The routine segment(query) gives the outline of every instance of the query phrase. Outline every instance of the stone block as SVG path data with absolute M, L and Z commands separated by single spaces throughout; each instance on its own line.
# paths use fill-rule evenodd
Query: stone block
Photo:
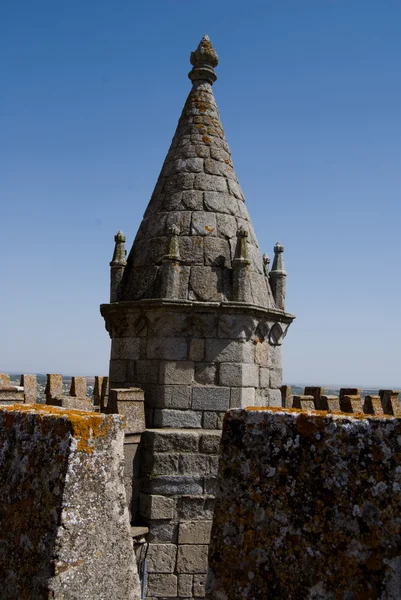
M 230 388 L 226 387 L 212 386 L 204 387 L 192 387 L 192 408 L 195 410 L 222 411 L 229 409 L 230 399 Z
M 68 410 L 88 411 L 92 412 L 94 407 L 91 398 L 80 398 L 74 397 L 62 396 L 60 397 L 55 397 L 45 401 L 47 405 L 51 405 L 57 407 L 62 407 Z
M 294 408 L 306 410 L 313 410 L 315 409 L 315 405 L 314 398 L 312 395 L 294 395 L 293 398 L 292 408 Z
M 218 419 L 217 417 L 218 413 L 205 411 L 203 415 L 202 425 L 204 429 L 217 429 Z
M 281 390 L 277 389 L 256 389 L 255 392 L 255 406 L 267 406 L 282 407 Z
M 203 493 L 209 495 L 216 495 L 217 491 L 217 471 L 214 477 L 208 477 L 204 479 L 204 484 Z
M 177 509 L 180 520 L 198 520 L 211 519 L 213 518 L 214 504 L 214 497 L 205 495 L 195 496 L 188 496 L 184 495 L 178 500 Z
M 218 213 L 224 213 L 234 215 L 236 215 L 238 211 L 238 206 L 236 200 L 227 193 L 209 191 L 205 191 L 204 196 L 204 204 L 207 209 L 213 212 Z
M 151 543 L 148 547 L 147 557 L 146 555 L 147 563 L 147 569 L 148 573 L 174 573 L 177 550 L 177 546 L 174 544 L 157 544 Z
M 186 338 L 180 338 L 172 337 L 170 338 L 164 337 L 158 338 L 149 338 L 147 344 L 147 359 L 157 359 L 176 360 L 178 361 L 188 359 L 188 342 Z
M 255 343 L 255 362 L 262 367 L 269 367 L 269 353 L 270 347 L 268 343 L 263 341 L 255 340 L 254 345 Z
M 227 184 L 225 178 L 221 176 L 210 175 L 201 173 L 195 175 L 194 185 L 194 189 L 197 189 L 207 191 L 223 192 L 227 192 Z
M 291 386 L 287 385 L 282 385 L 280 389 L 281 390 L 282 402 L 282 406 L 287 408 L 291 408 L 292 406 L 291 391 Z M 319 409 L 319 405 L 317 405 L 316 409 Z M 319 404 L 320 402 L 320 396 L 319 398 Z
M 125 417 L 126 429 L 125 428 L 126 435 L 139 433 L 145 430 L 144 394 L 142 390 L 136 388 L 120 389 L 111 389 L 109 395 L 109 400 L 107 410 L 108 413 L 115 413 Z
M 148 451 L 144 451 L 142 454 L 141 469 L 142 473 L 151 474 L 151 476 L 162 475 L 171 475 L 179 473 L 178 472 L 179 453 L 156 453 Z
M 201 476 L 208 475 L 210 471 L 210 463 L 208 455 L 184 453 L 179 455 L 179 470 L 180 474 L 185 475 Z
M 339 394 L 339 398 L 340 404 L 341 406 L 341 402 L 344 395 L 353 395 L 357 396 L 361 394 L 361 388 L 340 388 Z
M 28 374 L 21 375 L 20 384 L 24 389 L 24 402 L 27 404 L 35 404 L 37 400 L 37 380 L 36 375 Z
M 193 382 L 194 378 L 194 363 L 191 361 L 174 361 L 172 362 L 160 361 L 159 370 L 159 382 L 163 384 L 189 384 Z
M 136 378 L 136 382 L 141 385 L 145 384 L 154 383 L 158 383 L 159 371 L 159 361 L 155 360 L 137 360 L 135 363 Z
M 178 535 L 178 524 L 171 521 L 162 520 L 160 521 L 155 521 L 151 520 L 153 521 L 149 521 L 149 532 L 147 536 L 147 541 L 150 543 L 177 543 Z
M 195 364 L 195 381 L 200 384 L 207 385 L 212 385 L 216 383 L 217 371 L 216 365 L 213 363 L 206 363 L 203 362 Z
M 188 355 L 190 361 L 198 362 L 204 360 L 205 346 L 205 340 L 198 338 L 192 338 L 189 343 L 189 357 Z M 196 364 L 195 367 L 196 370 Z
M 147 592 L 147 598 L 149 595 L 153 595 L 156 597 L 171 598 L 169 597 L 177 598 L 177 576 L 173 574 L 169 573 L 149 573 L 148 579 Z
M 63 391 L 62 388 L 62 374 L 47 374 L 47 381 L 45 391 L 46 399 L 50 399 L 58 396 L 62 396 Z
M 22 389 L 18 386 L 13 386 L 4 386 L 0 387 L 0 400 L 1 404 L 24 403 L 24 393 Z
M 319 410 L 320 401 L 320 397 L 325 394 L 324 393 L 324 388 L 319 386 L 306 386 L 304 389 L 304 395 L 312 395 L 314 399 L 315 408 Z
M 270 367 L 274 369 L 275 368 L 282 368 L 282 347 L 280 346 L 271 346 L 269 347 L 270 357 Z
M 179 242 L 179 248 L 181 260 L 181 263 L 186 264 L 204 265 L 204 258 L 203 237 L 199 236 L 179 236 L 178 240 Z
M 126 382 L 127 378 L 127 368 L 128 362 L 125 360 L 110 360 L 110 379 L 114 387 L 117 384 Z
M 270 388 L 275 389 L 281 388 L 282 382 L 282 369 L 280 368 L 274 368 L 270 369 Z
M 39 404 L 11 407 L 3 408 L 0 412 L 0 471 L 10 475 L 0 480 L 0 491 L 2 500 L 0 534 L 2 552 L 1 567 L 2 572 L 0 597 L 5 598 L 58 598 L 68 600 L 76 598 L 125 598 L 132 600 L 140 597 L 140 587 L 133 550 L 123 479 L 123 434 L 122 420 L 117 416 L 69 411 Z M 15 460 L 22 448 L 25 459 Z
M 364 401 L 363 412 L 367 414 L 380 415 L 384 414 L 383 408 L 381 402 L 380 396 L 370 395 L 366 395 Z
M 231 267 L 231 256 L 229 243 L 225 240 L 219 238 L 209 237 L 204 240 L 205 264 L 207 265 L 224 267 L 229 268 Z
M 202 427 L 202 413 L 191 410 L 158 409 L 155 409 L 153 419 L 154 427 L 177 428 L 198 428 Z
M 259 372 L 259 376 L 260 382 L 259 384 L 261 388 L 266 388 L 270 387 L 270 369 L 269 369 L 265 367 L 260 367 Z
M 195 544 L 200 545 L 205 544 L 209 545 L 212 525 L 212 521 L 201 521 L 186 522 L 182 522 L 179 524 L 178 539 L 178 544 L 187 544 L 191 545 Z
M 255 387 L 241 387 L 239 388 L 231 388 L 230 404 L 230 408 L 242 408 L 255 405 Z
M 10 384 L 10 377 L 9 375 L 4 373 L 0 373 L 0 386 L 9 386 Z
M 193 575 L 189 574 L 178 574 L 178 596 L 181 598 L 192 598 Z
M 235 217 L 227 214 L 217 214 L 217 226 L 219 235 L 225 238 L 229 239 L 235 237 L 237 232 L 237 225 Z
M 251 342 L 231 340 L 213 339 L 208 339 L 206 342 L 206 354 L 205 352 L 206 361 L 213 362 L 223 362 L 246 363 L 254 363 L 254 344 Z
M 170 229 L 173 225 L 177 225 L 179 229 L 181 235 L 189 235 L 190 233 L 191 217 L 191 213 L 187 211 L 173 211 L 168 213 L 166 222 L 167 232 L 168 234 Z
M 142 435 L 141 441 L 143 448 L 151 450 L 155 452 L 197 452 L 199 446 L 200 432 L 196 430 L 176 431 L 165 431 L 161 430 L 146 430 Z
M 175 501 L 173 498 L 148 494 L 139 494 L 139 513 L 141 517 L 152 520 L 173 519 L 175 507 Z
M 339 397 L 332 395 L 323 395 L 320 397 L 320 401 L 319 410 L 323 410 L 331 412 L 339 412 L 341 411 L 340 406 Z
M 342 412 L 355 413 L 363 413 L 362 401 L 360 395 L 346 395 L 344 394 L 340 400 L 340 407 Z
M 256 329 L 258 321 L 253 317 L 247 315 L 237 314 L 233 315 L 227 314 L 222 314 L 219 320 L 218 337 L 227 339 L 246 340 L 250 340 Z
M 208 454 L 219 454 L 219 449 L 221 436 L 220 432 L 211 432 L 209 433 L 202 433 L 200 438 L 200 442 L 199 449 L 201 453 Z
M 151 387 L 150 394 L 149 393 L 151 405 L 158 408 L 163 408 L 186 409 L 190 407 L 191 399 L 191 386 L 187 385 L 167 385 L 165 386 L 159 385 Z
M 206 581 L 207 579 L 206 575 L 202 574 L 196 574 L 194 575 L 193 584 L 193 597 L 196 598 L 204 598 L 205 596 Z
M 121 359 L 136 360 L 140 358 L 140 343 L 141 339 L 138 337 L 123 337 L 119 338 L 113 338 L 111 346 L 111 359 Z
M 144 476 L 142 479 L 142 491 L 149 494 L 164 495 L 169 496 L 179 494 L 203 494 L 203 481 L 202 477 L 196 477 L 177 475 L 161 475 L 163 476 L 152 477 Z
M 177 573 L 207 573 L 207 565 L 208 545 L 182 545 L 178 547 L 177 560 Z
M 191 269 L 190 280 L 190 287 L 192 291 L 194 300 L 219 302 L 222 298 L 223 284 L 223 280 L 221 267 L 211 267 L 195 266 Z
M 192 235 L 209 236 L 209 235 L 216 236 L 217 232 L 216 216 L 214 213 L 202 211 L 197 211 L 192 214 L 191 233 Z
M 220 381 L 220 385 L 224 386 L 241 387 L 258 387 L 259 383 L 259 369 L 258 365 L 251 364 L 231 363 L 222 363 L 220 366 L 220 373 L 219 377 Z

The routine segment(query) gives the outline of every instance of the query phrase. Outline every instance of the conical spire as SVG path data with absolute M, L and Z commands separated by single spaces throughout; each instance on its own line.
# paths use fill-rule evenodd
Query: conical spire
M 216 79 L 214 69 L 218 63 L 218 57 L 208 37 L 204 36 L 196 50 L 190 54 L 193 67 L 189 75 L 193 85 L 182 112 L 174 137 L 129 256 L 122 285 L 122 299 L 129 300 L 163 297 L 162 266 L 171 234 L 172 225 L 177 226 L 179 232 L 177 236 L 180 260 L 180 300 L 211 301 L 217 302 L 235 300 L 233 286 L 233 264 L 237 243 L 237 232 L 241 229 L 247 231 L 247 254 L 250 262 L 249 269 L 250 290 L 247 303 L 269 308 L 275 306 L 253 228 L 244 201 L 244 197 L 232 164 L 230 152 L 220 120 L 219 113 L 212 90 L 212 85 Z

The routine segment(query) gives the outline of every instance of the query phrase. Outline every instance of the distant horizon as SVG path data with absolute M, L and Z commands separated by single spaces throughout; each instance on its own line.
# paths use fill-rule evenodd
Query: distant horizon
M 306 382 L 288 382 L 283 380 L 282 385 L 289 385 L 293 387 L 320 386 L 329 389 L 338 389 L 348 387 L 355 387 L 363 389 L 361 390 L 370 389 L 388 389 L 401 390 L 401 385 L 393 386 L 395 385 L 370 385 L 351 382 L 337 384 L 339 383 L 325 383 L 312 381 Z M 11 377 L 19 377 L 23 374 L 33 374 L 37 376 L 47 377 L 47 373 L 39 372 L 34 373 L 26 371 L 22 372 L 6 370 L 0 370 L 0 373 L 8 374 Z M 93 378 L 97 376 L 109 376 L 99 373 L 92 374 L 78 373 L 65 373 L 61 372 L 62 378 L 70 378 L 74 376 L 83 376 L 89 378 Z

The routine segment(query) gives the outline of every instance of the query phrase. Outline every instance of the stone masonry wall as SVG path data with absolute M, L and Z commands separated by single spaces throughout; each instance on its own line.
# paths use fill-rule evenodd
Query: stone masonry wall
M 401 582 L 401 418 L 342 414 L 331 414 L 321 411 L 270 409 L 230 410 L 224 424 L 218 486 L 209 557 L 209 580 L 207 596 L 209 600 L 269 599 L 280 600 L 344 600 L 396 600 L 400 598 Z
M 106 416 L 88 412 L 75 411 L 41 405 L 11 405 L 0 409 L 0 564 L 1 598 L 5 600 L 51 598 L 65 600 L 140 599 L 140 589 L 130 533 L 123 481 L 123 428 L 121 418 L 115 415 Z
M 110 371 L 110 387 L 126 387 L 137 386 L 145 389 L 146 420 L 148 427 L 193 428 L 221 429 L 224 413 L 229 408 L 253 405 L 266 405 L 281 406 L 281 347 L 273 344 L 272 329 L 276 327 L 256 313 L 245 314 L 230 312 L 214 307 L 208 309 L 185 305 L 173 308 L 133 309 L 119 321 L 113 319 Z
M 179 430 L 155 429 L 145 431 L 142 436 L 141 477 L 141 490 L 139 507 L 140 517 L 149 527 L 147 561 L 148 582 L 146 599 L 151 600 L 158 598 L 204 598 L 207 567 L 208 545 L 210 540 L 218 459 L 218 452 L 221 432 L 214 430 Z

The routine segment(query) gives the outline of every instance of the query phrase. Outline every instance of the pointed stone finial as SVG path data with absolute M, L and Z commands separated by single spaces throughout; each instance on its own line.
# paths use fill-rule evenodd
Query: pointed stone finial
M 177 225 L 173 224 L 169 229 L 170 237 L 167 244 L 167 251 L 163 258 L 161 270 L 161 297 L 167 299 L 178 299 L 180 296 L 180 283 L 181 279 L 180 274 L 181 273 L 180 266 L 179 238 L 178 238 L 180 231 Z
M 237 243 L 234 261 L 239 261 L 247 264 L 251 264 L 248 258 L 248 243 L 247 245 L 248 232 L 244 227 L 240 227 L 237 232 Z
M 263 267 L 264 273 L 267 278 L 269 277 L 269 270 L 270 260 L 269 256 L 265 253 L 262 258 L 263 262 Z
M 163 261 L 180 261 L 179 244 L 178 236 L 180 231 L 177 225 L 173 224 L 169 229 L 170 237 L 167 246 L 167 250 L 166 254 L 163 258 Z
M 114 236 L 115 246 L 112 260 L 110 263 L 111 270 L 110 271 L 110 302 L 114 302 L 118 301 L 119 288 L 121 280 L 123 276 L 124 270 L 127 263 L 126 258 L 126 253 L 125 244 L 126 238 L 121 230 Z
M 233 262 L 233 296 L 235 301 L 251 304 L 253 302 L 252 297 L 250 277 L 249 266 L 251 262 L 248 257 L 248 244 L 247 240 L 248 236 L 248 231 L 242 227 L 237 230 L 237 243 L 235 255 Z
M 279 241 L 274 248 L 274 258 L 272 268 L 270 275 L 271 286 L 273 295 L 277 308 L 285 311 L 286 287 L 286 278 L 287 274 L 285 270 L 283 257 L 284 247 Z
M 126 266 L 126 251 L 125 246 L 126 238 L 121 229 L 114 237 L 115 245 L 113 256 L 110 266 Z
M 190 61 L 193 67 L 188 76 L 193 83 L 200 80 L 206 81 L 212 85 L 217 79 L 214 69 L 218 64 L 218 56 L 216 51 L 213 47 L 208 35 L 204 35 L 195 51 L 191 52 Z

